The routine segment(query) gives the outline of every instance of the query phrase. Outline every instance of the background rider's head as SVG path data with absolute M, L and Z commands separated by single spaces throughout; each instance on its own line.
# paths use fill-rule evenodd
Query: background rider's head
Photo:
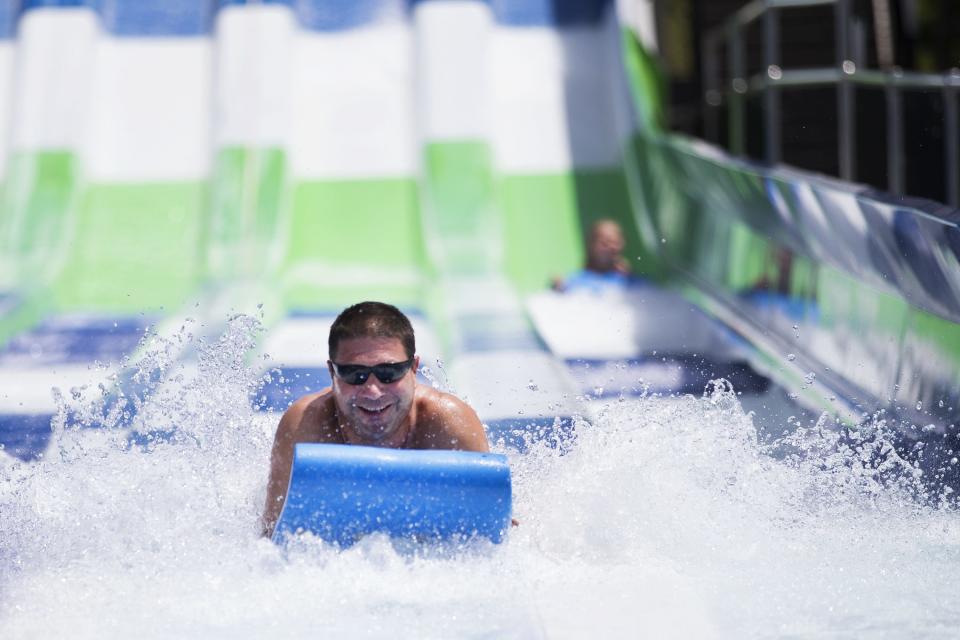
M 335 320 L 331 327 L 328 341 L 329 355 L 328 365 L 333 382 L 332 387 L 340 422 L 349 435 L 369 444 L 394 444 L 391 439 L 408 425 L 416 384 L 415 374 L 420 360 L 415 355 L 415 339 L 413 329 L 408 318 L 394 306 L 378 302 L 363 302 L 345 309 Z
M 622 271 L 624 267 L 624 260 L 621 254 L 625 247 L 625 241 L 622 229 L 616 221 L 609 219 L 600 219 L 591 225 L 587 241 L 587 257 L 586 268 L 591 271 L 602 273 L 614 271 Z

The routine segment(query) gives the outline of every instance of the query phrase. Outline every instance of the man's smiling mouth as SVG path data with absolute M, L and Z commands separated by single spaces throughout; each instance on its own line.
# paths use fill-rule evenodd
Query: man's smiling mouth
M 364 413 L 370 415 L 377 415 L 381 414 L 388 409 L 392 405 L 388 404 L 381 407 L 367 407 L 359 405 L 354 405 Z

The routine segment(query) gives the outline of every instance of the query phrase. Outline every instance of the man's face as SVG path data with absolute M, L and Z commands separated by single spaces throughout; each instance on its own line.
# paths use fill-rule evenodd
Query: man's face
M 593 231 L 589 246 L 590 256 L 594 264 L 607 268 L 612 268 L 623 250 L 625 243 L 621 229 L 617 224 L 611 222 L 598 224 Z
M 351 385 L 341 379 L 331 370 L 334 397 L 341 420 L 355 434 L 371 444 L 376 444 L 386 441 L 399 430 L 409 415 L 413 400 L 416 383 L 415 374 L 420 360 L 415 357 L 413 365 L 402 377 L 392 383 L 383 383 L 372 373 L 363 384 Z M 354 365 L 373 366 L 378 364 L 403 362 L 408 359 L 401 341 L 396 338 L 363 337 L 342 340 L 337 347 L 335 362 L 339 365 Z

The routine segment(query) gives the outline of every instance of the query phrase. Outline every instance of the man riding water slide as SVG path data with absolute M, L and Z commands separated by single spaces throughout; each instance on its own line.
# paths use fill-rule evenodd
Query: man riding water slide
M 585 248 L 586 262 L 584 268 L 570 275 L 566 279 L 554 278 L 551 285 L 554 290 L 559 292 L 578 291 L 584 290 L 599 293 L 612 288 L 621 289 L 636 283 L 637 279 L 632 275 L 630 264 L 622 254 L 626 246 L 623 231 L 619 223 L 611 219 L 599 219 L 590 226 Z
M 280 420 L 273 445 L 265 508 L 261 520 L 265 537 L 271 535 L 281 512 L 292 468 L 294 445 L 300 442 L 349 444 L 408 449 L 442 449 L 487 452 L 489 447 L 484 429 L 475 411 L 460 399 L 415 381 L 420 358 L 415 355 L 415 337 L 409 319 L 394 306 L 378 302 L 363 302 L 345 309 L 332 324 L 328 338 L 329 368 L 333 386 L 301 398 L 291 405 Z

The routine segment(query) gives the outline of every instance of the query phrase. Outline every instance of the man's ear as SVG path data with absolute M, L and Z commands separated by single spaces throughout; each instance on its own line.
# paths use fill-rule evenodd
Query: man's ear
M 414 374 L 416 374 L 418 370 L 420 362 L 420 357 L 416 354 L 413 359 L 412 370 Z
M 333 367 L 332 361 L 328 359 L 327 362 L 328 371 L 331 378 L 331 385 L 333 385 L 335 378 L 335 373 Z

